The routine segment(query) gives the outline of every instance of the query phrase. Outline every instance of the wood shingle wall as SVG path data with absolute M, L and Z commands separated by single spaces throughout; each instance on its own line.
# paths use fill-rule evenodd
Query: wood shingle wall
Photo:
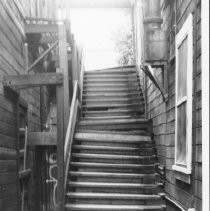
M 25 60 L 24 45 L 25 41 L 24 26 L 24 18 L 27 16 L 36 17 L 38 12 L 37 0 L 1 0 L 0 3 L 0 211 L 18 211 L 18 181 L 17 160 L 18 158 L 16 150 L 17 138 L 17 119 L 15 99 L 6 93 L 2 84 L 2 79 L 4 75 L 8 75 L 21 74 L 25 73 Z M 30 131 L 40 131 L 40 88 L 31 88 L 20 91 L 20 95 L 28 104 L 28 122 Z M 29 154 L 28 167 L 33 169 L 34 165 L 34 149 L 30 148 Z M 35 171 L 32 174 L 32 194 L 31 198 L 35 199 L 34 186 L 34 179 Z M 31 200 L 30 205 L 32 210 L 35 209 L 35 204 L 34 200 Z M 38 1 L 43 3 L 43 0 Z M 44 92 L 47 96 L 47 91 Z
M 197 0 L 196 13 L 194 11 L 196 0 L 177 0 L 177 9 L 175 10 L 177 25 L 177 34 L 191 11 L 194 19 L 193 22 L 193 56 L 193 90 L 193 123 L 192 127 L 193 135 L 192 139 L 194 143 L 193 149 L 192 180 L 191 184 L 187 184 L 179 181 L 175 178 L 175 173 L 172 169 L 172 165 L 174 164 L 175 150 L 175 74 L 175 66 L 174 35 L 173 37 L 174 30 L 172 17 L 175 5 L 175 1 L 167 1 L 163 0 L 162 15 L 163 21 L 162 28 L 168 31 L 168 40 L 169 44 L 168 53 L 170 56 L 168 74 L 168 100 L 165 104 L 162 99 L 161 94 L 148 78 L 147 80 L 145 90 L 146 90 L 148 117 L 154 120 L 153 121 L 155 138 L 157 144 L 159 161 L 166 166 L 166 176 L 165 191 L 170 198 L 182 205 L 182 207 L 186 209 L 190 208 L 194 208 L 198 211 L 202 211 L 201 199 L 202 201 L 202 158 L 202 151 L 201 153 L 202 140 L 201 127 L 202 129 L 201 118 L 202 107 L 201 100 L 202 96 L 201 75 L 201 0 Z M 155 73 L 161 81 L 161 71 L 156 68 Z M 164 4 L 170 2 L 165 8 L 164 9 Z M 196 15 L 197 13 L 197 20 L 195 20 Z M 173 210 L 172 206 L 169 210 Z

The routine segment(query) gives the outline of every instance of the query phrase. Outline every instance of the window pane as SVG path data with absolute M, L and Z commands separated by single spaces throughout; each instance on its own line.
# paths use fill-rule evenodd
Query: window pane
M 188 35 L 183 41 L 181 45 L 179 46 L 178 51 L 178 91 L 177 95 L 178 103 L 183 97 L 187 96 L 187 63 L 188 45 L 187 47 L 188 39 Z
M 176 162 L 183 165 L 186 165 L 186 131 L 187 126 L 186 113 L 186 102 L 184 102 L 178 107 L 177 108 L 177 155 L 176 153 L 177 158 Z

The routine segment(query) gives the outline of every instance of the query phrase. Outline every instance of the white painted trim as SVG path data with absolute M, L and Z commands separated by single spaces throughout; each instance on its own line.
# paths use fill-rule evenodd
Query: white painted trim
M 190 169 L 176 165 L 173 165 L 172 167 L 172 171 L 173 170 L 184 173 L 185 174 L 191 174 L 191 169 Z
M 176 116 L 175 123 L 175 163 L 172 168 L 174 170 L 179 171 L 186 174 L 191 174 L 192 162 L 192 92 L 193 86 L 192 88 L 193 76 L 193 17 L 190 13 L 178 34 L 176 36 L 176 83 L 176 92 L 175 113 L 175 118 Z M 185 167 L 180 165 L 176 162 L 177 158 L 177 110 L 178 104 L 179 106 L 182 102 L 186 101 L 187 111 L 186 116 L 187 114 L 187 125 L 186 138 L 187 142 L 186 153 L 186 169 Z M 188 54 L 186 60 L 187 58 L 187 96 L 185 96 L 178 102 L 177 96 L 178 86 L 178 70 L 177 72 L 178 64 L 178 49 L 181 44 L 186 37 L 187 35 L 188 37 Z

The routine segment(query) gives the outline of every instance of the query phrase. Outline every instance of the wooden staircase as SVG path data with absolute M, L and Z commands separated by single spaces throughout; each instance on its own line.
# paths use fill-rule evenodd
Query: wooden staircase
M 166 210 L 163 199 L 163 194 L 161 188 L 162 184 L 158 179 L 158 175 L 155 168 L 157 161 L 155 144 L 152 138 L 151 121 L 144 118 L 144 100 L 138 77 L 134 68 L 118 68 L 112 69 L 85 72 L 83 81 L 82 114 L 77 124 L 73 142 L 68 178 L 66 185 L 66 210 L 85 210 L 98 211 L 102 210 L 106 211 L 111 210 L 125 211 L 129 210 L 134 211 L 151 210 Z

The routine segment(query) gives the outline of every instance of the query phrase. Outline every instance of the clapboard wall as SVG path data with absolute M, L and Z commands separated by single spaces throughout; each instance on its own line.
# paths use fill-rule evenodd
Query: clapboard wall
M 201 113 L 202 109 L 201 100 L 202 95 L 201 78 L 201 0 L 180 0 L 174 1 L 162 0 L 162 10 L 161 12 L 163 20 L 162 28 L 168 32 L 168 45 L 169 65 L 167 82 L 168 80 L 168 101 L 164 103 L 160 92 L 148 78 L 145 78 L 144 85 L 145 95 L 147 102 L 147 116 L 153 120 L 153 125 L 154 135 L 157 146 L 157 151 L 159 160 L 166 168 L 166 174 L 165 189 L 167 196 L 175 202 L 181 205 L 185 209 L 194 208 L 198 211 L 202 211 L 202 151 L 201 153 L 202 140 L 201 127 L 202 129 L 201 118 Z M 175 147 L 175 68 L 174 31 L 175 19 L 172 17 L 173 13 L 176 17 L 177 33 L 178 33 L 189 14 L 189 13 L 193 13 L 193 81 L 193 123 L 192 127 L 193 135 L 192 139 L 194 143 L 193 149 L 192 180 L 191 184 L 187 184 L 178 181 L 175 177 L 175 173 L 172 169 L 172 165 L 174 164 Z M 161 70 L 156 69 L 155 73 L 161 82 L 162 79 Z M 167 209 L 171 211 L 176 210 L 180 210 L 170 203 Z M 174 5 L 176 1 L 178 5 Z
M 37 15 L 46 17 L 47 16 L 54 17 L 54 11 L 48 12 L 52 9 L 46 9 L 48 1 L 40 0 L 1 0 L 0 3 L 0 211 L 18 211 L 18 188 L 17 165 L 17 161 L 18 157 L 16 152 L 17 136 L 17 120 L 16 105 L 14 96 L 7 93 L 3 88 L 2 81 L 4 75 L 17 75 L 25 73 L 26 65 L 24 47 L 25 40 L 24 25 L 25 17 L 37 17 Z M 28 122 L 30 131 L 40 131 L 40 88 L 31 88 L 20 91 L 20 95 L 28 104 Z M 35 162 L 34 161 L 34 149 L 30 148 L 29 154 L 28 167 L 34 169 Z M 32 176 L 31 199 L 35 199 L 34 180 L 35 171 L 33 171 Z M 30 205 L 32 210 L 36 210 L 35 205 L 35 201 L 31 200 Z M 48 94 L 46 89 L 45 91 L 46 99 Z M 47 100 L 45 101 L 46 106 L 47 108 Z M 42 11 L 39 10 L 42 6 Z

